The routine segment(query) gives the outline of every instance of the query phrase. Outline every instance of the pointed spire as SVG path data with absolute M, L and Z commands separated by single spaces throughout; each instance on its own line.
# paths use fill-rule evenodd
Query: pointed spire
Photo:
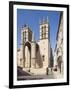
M 43 24 L 45 22 L 45 18 L 43 16 Z
M 24 28 L 25 27 L 28 25 L 24 24 Z
M 47 17 L 47 22 L 49 22 L 48 15 Z
M 39 22 L 40 25 L 42 23 L 40 19 Z

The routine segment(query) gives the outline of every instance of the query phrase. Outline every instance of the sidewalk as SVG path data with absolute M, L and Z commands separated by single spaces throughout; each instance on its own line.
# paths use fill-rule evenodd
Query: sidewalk
M 58 79 L 63 77 L 63 75 L 58 71 L 53 71 L 54 78 L 58 78 Z

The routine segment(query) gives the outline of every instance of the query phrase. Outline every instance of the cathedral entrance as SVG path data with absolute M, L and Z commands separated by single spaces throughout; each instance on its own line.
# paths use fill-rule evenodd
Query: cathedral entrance
M 31 66 L 31 44 L 28 42 L 26 42 L 25 45 L 25 68 L 30 68 Z

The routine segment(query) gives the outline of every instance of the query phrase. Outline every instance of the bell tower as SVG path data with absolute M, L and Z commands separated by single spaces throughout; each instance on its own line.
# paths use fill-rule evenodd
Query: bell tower
M 50 29 L 49 31 L 50 27 L 49 26 L 49 22 L 43 19 L 42 23 L 41 21 L 40 24 L 40 40 L 46 39 L 50 39 Z M 48 20 L 48 19 L 47 18 L 47 20 Z
M 22 31 L 22 42 L 27 42 L 27 41 L 31 42 L 32 38 L 32 32 L 30 28 L 29 29 L 28 25 L 24 25 L 24 27 Z
M 48 19 L 45 20 L 44 18 L 41 23 L 40 21 L 40 27 L 39 25 L 40 29 L 40 38 L 39 43 L 41 55 L 43 63 L 43 68 L 48 68 L 49 64 L 50 56 L 50 28 L 49 24 Z
M 30 44 L 32 40 L 32 32 L 28 25 L 25 24 L 22 28 L 21 33 L 21 54 L 22 66 L 25 67 L 30 67 L 30 62 L 29 64 L 31 56 L 31 54 L 30 56 L 31 50 L 31 44 Z

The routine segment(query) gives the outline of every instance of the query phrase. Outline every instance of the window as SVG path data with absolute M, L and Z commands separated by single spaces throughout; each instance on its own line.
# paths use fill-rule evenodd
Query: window
M 20 59 L 20 67 L 22 64 L 22 59 Z
M 26 41 L 26 37 L 24 37 L 24 41 Z
M 44 38 L 46 38 L 46 26 L 44 26 Z
M 57 51 L 57 56 L 59 52 L 59 48 Z
M 45 60 L 45 56 L 43 54 L 42 58 L 43 62 Z
M 46 26 L 43 27 L 43 25 L 41 29 L 42 29 L 42 39 L 46 38 Z
M 24 33 L 24 41 L 26 41 L 26 30 Z

